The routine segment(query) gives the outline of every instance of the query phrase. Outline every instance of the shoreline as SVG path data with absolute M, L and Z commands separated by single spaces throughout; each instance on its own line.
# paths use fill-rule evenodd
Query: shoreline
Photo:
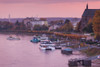
M 37 33 L 28 32 L 24 32 L 12 31 L 0 31 L 0 34 L 6 34 L 10 35 L 14 34 L 17 35 L 29 35 L 31 36 Z

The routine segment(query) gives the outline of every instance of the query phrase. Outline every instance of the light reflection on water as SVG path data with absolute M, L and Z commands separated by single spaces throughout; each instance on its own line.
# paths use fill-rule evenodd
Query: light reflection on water
M 22 39 L 20 40 L 13 40 L 11 41 L 7 40 L 7 37 L 10 35 L 6 35 L 0 34 L 0 67 L 68 67 L 67 64 L 68 64 L 68 60 L 72 58 L 80 58 L 85 56 L 81 55 L 65 55 L 61 54 L 61 51 L 60 50 L 50 51 L 41 51 L 39 48 L 39 42 L 37 45 L 36 43 L 34 44 L 29 41 L 32 39 L 32 36 L 18 36 Z

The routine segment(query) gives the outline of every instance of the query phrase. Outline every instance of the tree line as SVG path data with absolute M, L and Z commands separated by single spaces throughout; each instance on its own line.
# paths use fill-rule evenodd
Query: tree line
M 43 30 L 44 31 L 48 31 L 50 26 L 42 25 L 36 25 L 32 26 L 32 24 L 27 26 L 28 25 L 25 25 L 23 21 L 21 22 L 19 22 L 18 19 L 15 23 L 11 23 L 6 21 L 0 21 L 0 28 L 1 32 L 3 30 L 13 31 L 17 31 L 20 30 L 18 31 L 25 30 L 29 30 L 42 31 Z M 66 19 L 63 25 L 55 30 L 55 31 L 60 32 L 64 32 L 65 33 L 73 31 L 73 26 L 69 20 L 67 19 Z M 63 22 L 62 20 L 61 22 Z M 54 22 L 53 21 L 53 23 L 54 23 Z M 57 21 L 57 23 L 58 23 L 58 22 Z M 52 25 L 51 24 L 51 26 L 52 26 Z

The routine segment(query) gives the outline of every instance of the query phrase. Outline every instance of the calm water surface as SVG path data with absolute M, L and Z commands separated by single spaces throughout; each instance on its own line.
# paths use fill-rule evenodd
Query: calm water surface
M 39 47 L 39 42 L 38 44 L 34 44 L 29 41 L 32 39 L 32 36 L 18 36 L 22 39 L 20 40 L 11 40 L 13 41 L 7 40 L 7 37 L 9 37 L 9 35 L 6 35 L 0 34 L 0 67 L 68 67 L 68 60 L 72 58 L 80 58 L 85 56 L 81 55 L 71 55 L 69 56 L 61 54 L 61 51 L 59 50 L 51 51 L 47 51 L 45 52 L 40 50 Z

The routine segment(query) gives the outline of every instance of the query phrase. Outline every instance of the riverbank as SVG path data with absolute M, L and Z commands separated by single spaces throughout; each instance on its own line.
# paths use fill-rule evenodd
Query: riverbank
M 54 35 L 66 38 L 66 37 L 70 39 L 75 39 L 80 40 L 82 38 L 86 38 L 88 37 L 84 35 L 74 34 L 66 34 L 61 32 L 57 32 L 47 31 L 25 31 L 27 30 L 19 31 L 6 31 L 2 30 L 4 31 L 0 31 L 2 33 L 10 33 L 23 34 L 50 34 L 48 35 L 54 34 Z
M 88 45 L 84 44 L 85 45 L 80 44 L 82 45 L 75 45 L 69 46 L 75 50 L 77 50 L 81 52 L 81 53 L 86 55 L 88 58 L 88 59 L 92 60 L 92 66 L 90 67 L 100 67 L 100 59 L 98 59 L 98 55 L 100 55 L 100 48 L 96 46 L 92 45 Z
M 0 31 L 0 34 L 11 35 L 34 35 L 35 33 L 26 32 L 22 32 L 12 31 Z
M 89 48 L 85 50 L 81 50 L 81 52 L 85 54 L 89 57 L 95 57 L 99 55 L 100 55 L 100 49 L 98 48 Z M 100 59 L 96 58 L 93 60 L 92 61 L 92 67 L 100 67 Z
M 81 52 L 86 54 L 86 55 L 90 57 L 93 56 L 100 55 L 100 49 L 98 48 L 87 48 L 89 49 L 81 50 Z

